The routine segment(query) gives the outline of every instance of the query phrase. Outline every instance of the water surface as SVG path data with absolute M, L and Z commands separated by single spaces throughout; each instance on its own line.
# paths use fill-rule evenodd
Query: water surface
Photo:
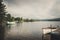
M 36 40 L 34 39 L 38 40 L 42 40 L 42 28 L 45 28 L 50 26 L 51 25 L 55 27 L 58 25 L 60 26 L 60 22 L 52 21 L 48 22 L 50 21 L 42 21 L 38 22 L 26 22 L 20 23 L 16 23 L 13 25 L 8 25 L 8 28 L 6 30 L 6 38 L 7 38 L 11 37 L 9 38 L 14 37 L 18 39 L 20 38 L 21 40 Z M 25 39 L 23 39 L 23 38 L 24 38 Z M 15 40 L 15 39 L 14 38 L 14 40 Z

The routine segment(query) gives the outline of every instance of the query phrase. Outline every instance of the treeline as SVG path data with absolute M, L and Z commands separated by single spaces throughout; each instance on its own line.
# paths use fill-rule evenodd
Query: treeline
M 13 22 L 13 21 L 22 22 L 33 22 L 37 20 L 31 19 L 23 19 L 23 17 L 14 17 L 10 15 L 12 14 L 6 14 L 6 21 Z
M 39 21 L 60 21 L 60 18 L 55 18 L 51 19 L 47 19 L 41 20 Z
M 10 15 L 12 14 L 6 14 L 6 21 L 12 22 L 15 21 L 22 21 L 22 17 L 20 18 L 21 17 L 16 17 L 16 18 L 12 16 Z

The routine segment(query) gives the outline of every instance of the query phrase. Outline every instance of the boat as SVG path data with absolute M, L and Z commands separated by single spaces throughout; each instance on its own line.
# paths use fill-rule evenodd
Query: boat
M 15 22 L 7 22 L 7 25 L 11 25 L 16 23 Z

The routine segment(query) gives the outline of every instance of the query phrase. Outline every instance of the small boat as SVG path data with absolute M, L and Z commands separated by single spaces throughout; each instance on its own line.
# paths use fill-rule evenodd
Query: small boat
M 15 22 L 7 22 L 7 25 L 11 25 L 16 23 Z

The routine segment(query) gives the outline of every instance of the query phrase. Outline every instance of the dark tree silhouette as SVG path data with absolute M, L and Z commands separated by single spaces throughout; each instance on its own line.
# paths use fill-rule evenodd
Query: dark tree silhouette
M 6 14 L 7 18 L 7 21 L 11 21 L 11 14 Z
M 15 18 L 16 21 L 20 21 L 21 20 L 20 17 Z
M 6 14 L 5 9 L 5 5 L 3 4 L 3 0 L 0 0 L 0 40 L 4 40 L 4 35 L 5 31 L 3 30 L 5 30 L 5 26 L 3 25 L 4 23 L 3 24 L 5 17 L 5 12 Z

